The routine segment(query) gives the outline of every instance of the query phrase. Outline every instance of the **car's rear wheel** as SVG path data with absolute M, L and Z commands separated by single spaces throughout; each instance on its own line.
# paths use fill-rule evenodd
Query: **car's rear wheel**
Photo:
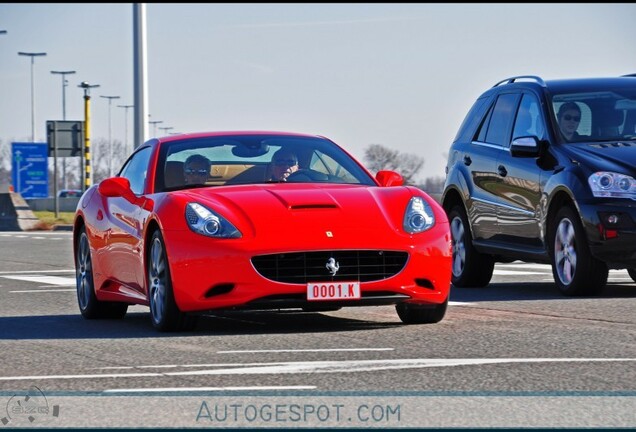
M 398 303 L 396 306 L 397 313 L 401 321 L 406 324 L 428 324 L 440 322 L 444 318 L 448 304 L 448 297 L 442 304 L 436 305 L 422 305 L 406 303 Z
M 472 237 L 466 214 L 463 206 L 458 205 L 453 207 L 449 214 L 452 249 L 452 284 L 457 287 L 485 287 L 491 280 L 494 268 L 494 259 L 489 255 L 479 253 L 474 247 L 472 241 Z
M 174 295 L 164 240 L 159 230 L 152 234 L 147 264 L 148 289 L 149 303 L 152 323 L 154 327 L 161 331 L 167 332 L 174 331 L 185 331 L 192 330 L 196 325 L 197 317 L 186 314 L 180 311 L 175 301 Z
M 551 256 L 553 277 L 557 286 L 562 293 L 567 296 L 590 295 L 597 294 L 603 290 L 607 282 L 608 268 L 606 264 L 591 255 L 582 224 L 575 211 L 570 207 L 563 207 L 558 211 L 551 230 Z
M 99 301 L 96 296 L 93 275 L 92 261 L 89 242 L 85 227 L 83 225 L 79 230 L 75 258 L 76 280 L 76 286 L 79 309 L 83 317 L 87 319 L 112 318 L 123 318 L 127 312 L 128 304 L 116 302 L 107 302 Z

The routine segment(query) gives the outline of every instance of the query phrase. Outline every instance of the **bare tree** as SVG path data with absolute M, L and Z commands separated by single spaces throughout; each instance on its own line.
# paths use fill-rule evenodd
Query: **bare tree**
M 445 177 L 441 176 L 437 176 L 435 177 L 429 177 L 424 180 L 424 183 L 421 183 L 417 186 L 421 189 L 429 193 L 442 194 L 445 182 Z
M 391 149 L 379 144 L 370 144 L 365 151 L 365 163 L 369 170 L 376 172 L 382 170 L 391 170 L 399 172 L 403 177 L 405 184 L 414 184 L 414 178 L 424 165 L 424 159 L 418 155 L 407 153 L 402 153 L 396 150 Z
M 4 142 L 0 139 L 0 184 L 7 185 L 11 183 L 11 150 L 9 144 Z
M 94 184 L 98 183 L 109 176 L 109 161 L 110 153 L 107 139 L 100 139 L 95 142 L 93 151 L 94 153 L 92 161 L 93 179 Z M 122 141 L 118 140 L 113 140 L 113 149 L 112 153 L 113 159 L 113 176 L 117 174 L 129 155 Z

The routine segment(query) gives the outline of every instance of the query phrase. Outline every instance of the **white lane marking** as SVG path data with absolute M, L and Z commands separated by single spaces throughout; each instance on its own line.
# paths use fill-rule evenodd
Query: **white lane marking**
M 73 273 L 75 272 L 74 268 L 69 270 L 36 270 L 14 271 L 0 271 L 0 275 L 6 275 L 4 274 L 11 275 L 17 274 L 48 273 Z
M 502 267 L 529 268 L 538 269 L 542 270 L 551 268 L 550 264 L 533 263 L 515 262 L 513 263 L 498 263 L 497 262 L 496 267 Z
M 217 354 L 224 354 L 247 353 L 293 353 L 316 352 L 347 352 L 370 351 L 393 351 L 395 348 L 361 348 L 341 349 L 335 348 L 337 349 L 296 349 L 262 350 L 237 350 L 221 351 L 217 351 Z
M 503 270 L 495 269 L 493 272 L 494 275 L 540 275 L 544 273 L 542 272 L 534 272 L 526 271 L 518 270 L 520 271 L 508 270 Z
M 9 291 L 9 293 L 34 293 L 55 292 L 74 292 L 77 290 L 75 289 L 40 289 L 36 290 L 27 290 L 13 291 Z
M 49 380 L 82 379 L 160 377 L 181 376 L 228 375 L 263 374 L 326 373 L 359 372 L 421 368 L 500 364 L 521 363 L 570 363 L 615 362 L 636 362 L 636 358 L 523 358 L 477 359 L 472 358 L 468 359 L 398 359 L 376 360 L 342 361 L 290 362 L 264 363 L 257 366 L 244 367 L 244 365 L 236 364 L 234 368 L 190 371 L 155 373 L 123 373 L 101 374 L 49 375 L 9 376 L 0 377 L 0 381 Z
M 147 388 L 125 389 L 108 389 L 101 392 L 104 393 L 135 393 L 158 392 L 185 392 L 208 391 L 256 391 L 281 390 L 312 390 L 318 388 L 315 386 L 260 386 L 262 387 L 254 386 L 248 386 L 244 387 L 196 387 L 184 388 L 180 387 L 166 388 Z
M 2 275 L 1 277 L 8 279 L 19 280 L 23 281 L 34 282 L 51 285 L 66 286 L 73 286 L 76 282 L 75 278 L 62 277 L 54 276 L 32 276 L 10 275 Z
M 449 301 L 448 304 L 450 306 L 463 306 L 472 305 L 475 303 L 469 302 Z

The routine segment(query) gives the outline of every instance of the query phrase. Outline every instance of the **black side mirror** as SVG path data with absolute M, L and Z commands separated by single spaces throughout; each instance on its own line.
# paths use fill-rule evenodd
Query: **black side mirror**
M 519 137 L 514 139 L 511 144 L 510 149 L 511 155 L 514 157 L 538 157 L 540 154 L 541 147 L 539 139 L 535 136 L 528 136 L 524 137 Z

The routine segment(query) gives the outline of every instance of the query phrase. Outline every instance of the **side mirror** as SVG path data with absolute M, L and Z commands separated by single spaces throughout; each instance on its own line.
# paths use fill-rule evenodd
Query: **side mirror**
M 510 148 L 511 155 L 514 157 L 538 157 L 540 154 L 540 142 L 536 136 L 528 136 L 524 137 L 515 138 L 512 142 Z
M 392 186 L 399 186 L 403 185 L 403 180 L 402 176 L 398 173 L 393 171 L 387 170 L 382 170 L 377 172 L 376 179 L 380 185 L 385 187 Z
M 139 206 L 148 211 L 152 211 L 154 205 L 153 201 L 144 197 L 137 197 L 131 189 L 129 180 L 123 177 L 112 177 L 102 180 L 98 186 L 98 190 L 101 195 L 108 197 L 120 197 L 135 205 Z

